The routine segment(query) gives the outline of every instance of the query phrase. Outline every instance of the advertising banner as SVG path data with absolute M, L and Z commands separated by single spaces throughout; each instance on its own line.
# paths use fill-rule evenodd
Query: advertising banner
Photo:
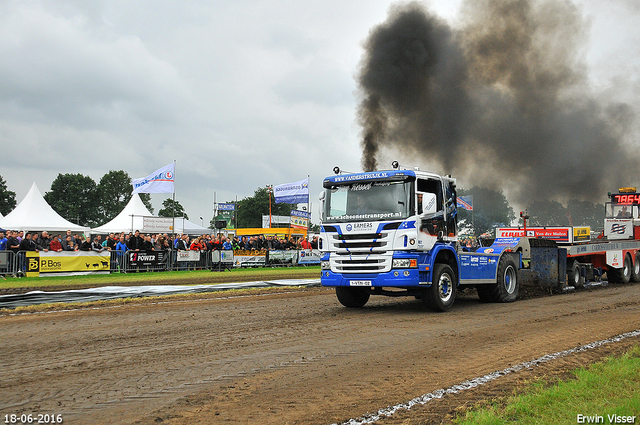
M 235 211 L 236 207 L 235 204 L 231 203 L 218 203 L 218 211 Z
M 298 262 L 299 265 L 303 265 L 320 264 L 321 260 L 321 252 L 318 250 L 314 250 L 308 249 L 310 250 L 303 250 L 299 251 L 299 255 Z
M 190 250 L 186 251 L 177 251 L 177 255 L 176 260 L 179 261 L 199 261 L 201 256 L 200 255 L 200 251 L 193 251 Z
M 496 228 L 496 238 L 503 238 L 522 237 L 548 239 L 553 240 L 559 243 L 564 243 L 585 242 L 590 240 L 590 227 L 586 226 L 580 227 L 529 227 L 525 230 L 521 228 Z
M 215 250 L 211 252 L 212 259 L 211 260 L 213 264 L 216 264 L 220 262 L 223 263 L 233 263 L 234 261 L 234 251 L 232 250 L 225 250 L 219 251 L 220 250 Z
M 266 265 L 267 251 L 257 251 L 235 250 L 234 253 L 234 267 L 251 267 L 264 266 Z
M 145 267 L 156 266 L 160 265 L 164 262 L 165 258 L 165 251 L 144 251 L 140 252 L 132 251 L 128 251 L 127 253 L 129 257 L 129 265 L 133 267 Z
M 90 251 L 77 251 L 47 252 L 42 251 L 38 252 L 26 252 L 27 267 L 26 271 L 27 277 L 47 275 L 65 275 L 99 273 L 109 273 L 110 269 L 110 255 L 109 251 L 100 252 Z
M 269 252 L 269 264 L 293 264 L 293 265 L 297 264 L 298 256 L 298 251 L 294 250 L 274 250 Z
M 290 226 L 296 228 L 302 228 L 306 229 L 308 227 L 308 223 L 310 214 L 306 211 L 292 210 L 291 213 Z
M 302 203 L 309 203 L 309 197 L 308 178 L 301 181 L 279 185 L 274 187 L 274 195 L 276 203 L 287 203 L 291 204 Z
M 157 170 L 153 173 L 146 177 L 132 180 L 133 188 L 133 193 L 174 193 L 174 182 L 175 162 L 170 164 Z
M 146 233 L 169 233 L 173 232 L 173 218 L 161 217 L 154 217 L 144 216 L 143 219 L 143 227 L 142 231 Z

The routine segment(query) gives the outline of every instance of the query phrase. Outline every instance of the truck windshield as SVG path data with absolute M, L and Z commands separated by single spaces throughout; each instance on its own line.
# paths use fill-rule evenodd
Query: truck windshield
M 401 181 L 394 181 L 390 182 L 379 182 L 357 183 L 336 186 L 326 189 L 325 199 L 324 222 L 368 221 L 404 219 L 410 216 L 411 182 Z

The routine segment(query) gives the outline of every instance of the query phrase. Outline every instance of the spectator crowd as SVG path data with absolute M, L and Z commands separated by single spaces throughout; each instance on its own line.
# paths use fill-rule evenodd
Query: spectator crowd
M 37 232 L 9 231 L 0 233 L 0 251 L 9 250 L 17 253 L 21 251 L 53 251 L 57 252 L 66 251 L 156 251 L 189 250 L 205 251 L 220 250 L 233 250 L 260 251 L 314 249 L 318 249 L 318 236 L 314 236 L 311 240 L 301 237 L 281 237 L 269 235 L 233 237 L 220 234 L 204 234 L 192 239 L 186 234 L 177 235 L 161 234 L 143 234 L 139 231 L 131 232 L 111 233 L 102 240 L 102 235 L 96 235 L 92 237 L 80 234 L 72 235 L 72 231 L 68 230 L 64 234 L 60 233 L 50 236 L 47 231 Z

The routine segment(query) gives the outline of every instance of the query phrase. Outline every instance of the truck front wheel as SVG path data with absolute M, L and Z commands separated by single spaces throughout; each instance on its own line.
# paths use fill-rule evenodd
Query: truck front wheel
M 434 311 L 443 312 L 449 310 L 455 301 L 457 280 L 453 269 L 447 264 L 436 263 L 434 266 L 432 283 L 431 287 L 425 289 L 422 298 L 422 302 L 424 306 Z
M 339 301 L 343 306 L 351 308 L 359 308 L 364 306 L 368 301 L 370 297 L 370 293 L 366 289 L 362 288 L 354 287 L 336 287 L 336 294 Z

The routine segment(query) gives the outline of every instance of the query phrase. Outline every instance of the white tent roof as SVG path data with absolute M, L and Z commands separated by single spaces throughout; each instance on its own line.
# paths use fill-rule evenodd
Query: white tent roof
M 121 212 L 113 219 L 107 223 L 91 230 L 91 233 L 97 234 L 100 233 L 104 234 L 109 233 L 128 232 L 132 232 L 143 229 L 143 217 L 153 217 L 142 201 L 138 193 L 134 193 L 129 202 Z
M 182 217 L 175 217 L 175 229 L 176 229 L 175 233 L 185 233 L 191 235 L 200 235 L 204 234 L 213 233 L 213 230 L 203 227 L 192 222 Z
M 0 228 L 11 230 L 38 231 L 58 231 L 63 232 L 67 230 L 85 232 L 88 228 L 74 224 L 68 221 L 55 212 L 51 206 L 46 202 L 34 182 L 31 188 L 23 200 L 7 216 L 0 218 Z

